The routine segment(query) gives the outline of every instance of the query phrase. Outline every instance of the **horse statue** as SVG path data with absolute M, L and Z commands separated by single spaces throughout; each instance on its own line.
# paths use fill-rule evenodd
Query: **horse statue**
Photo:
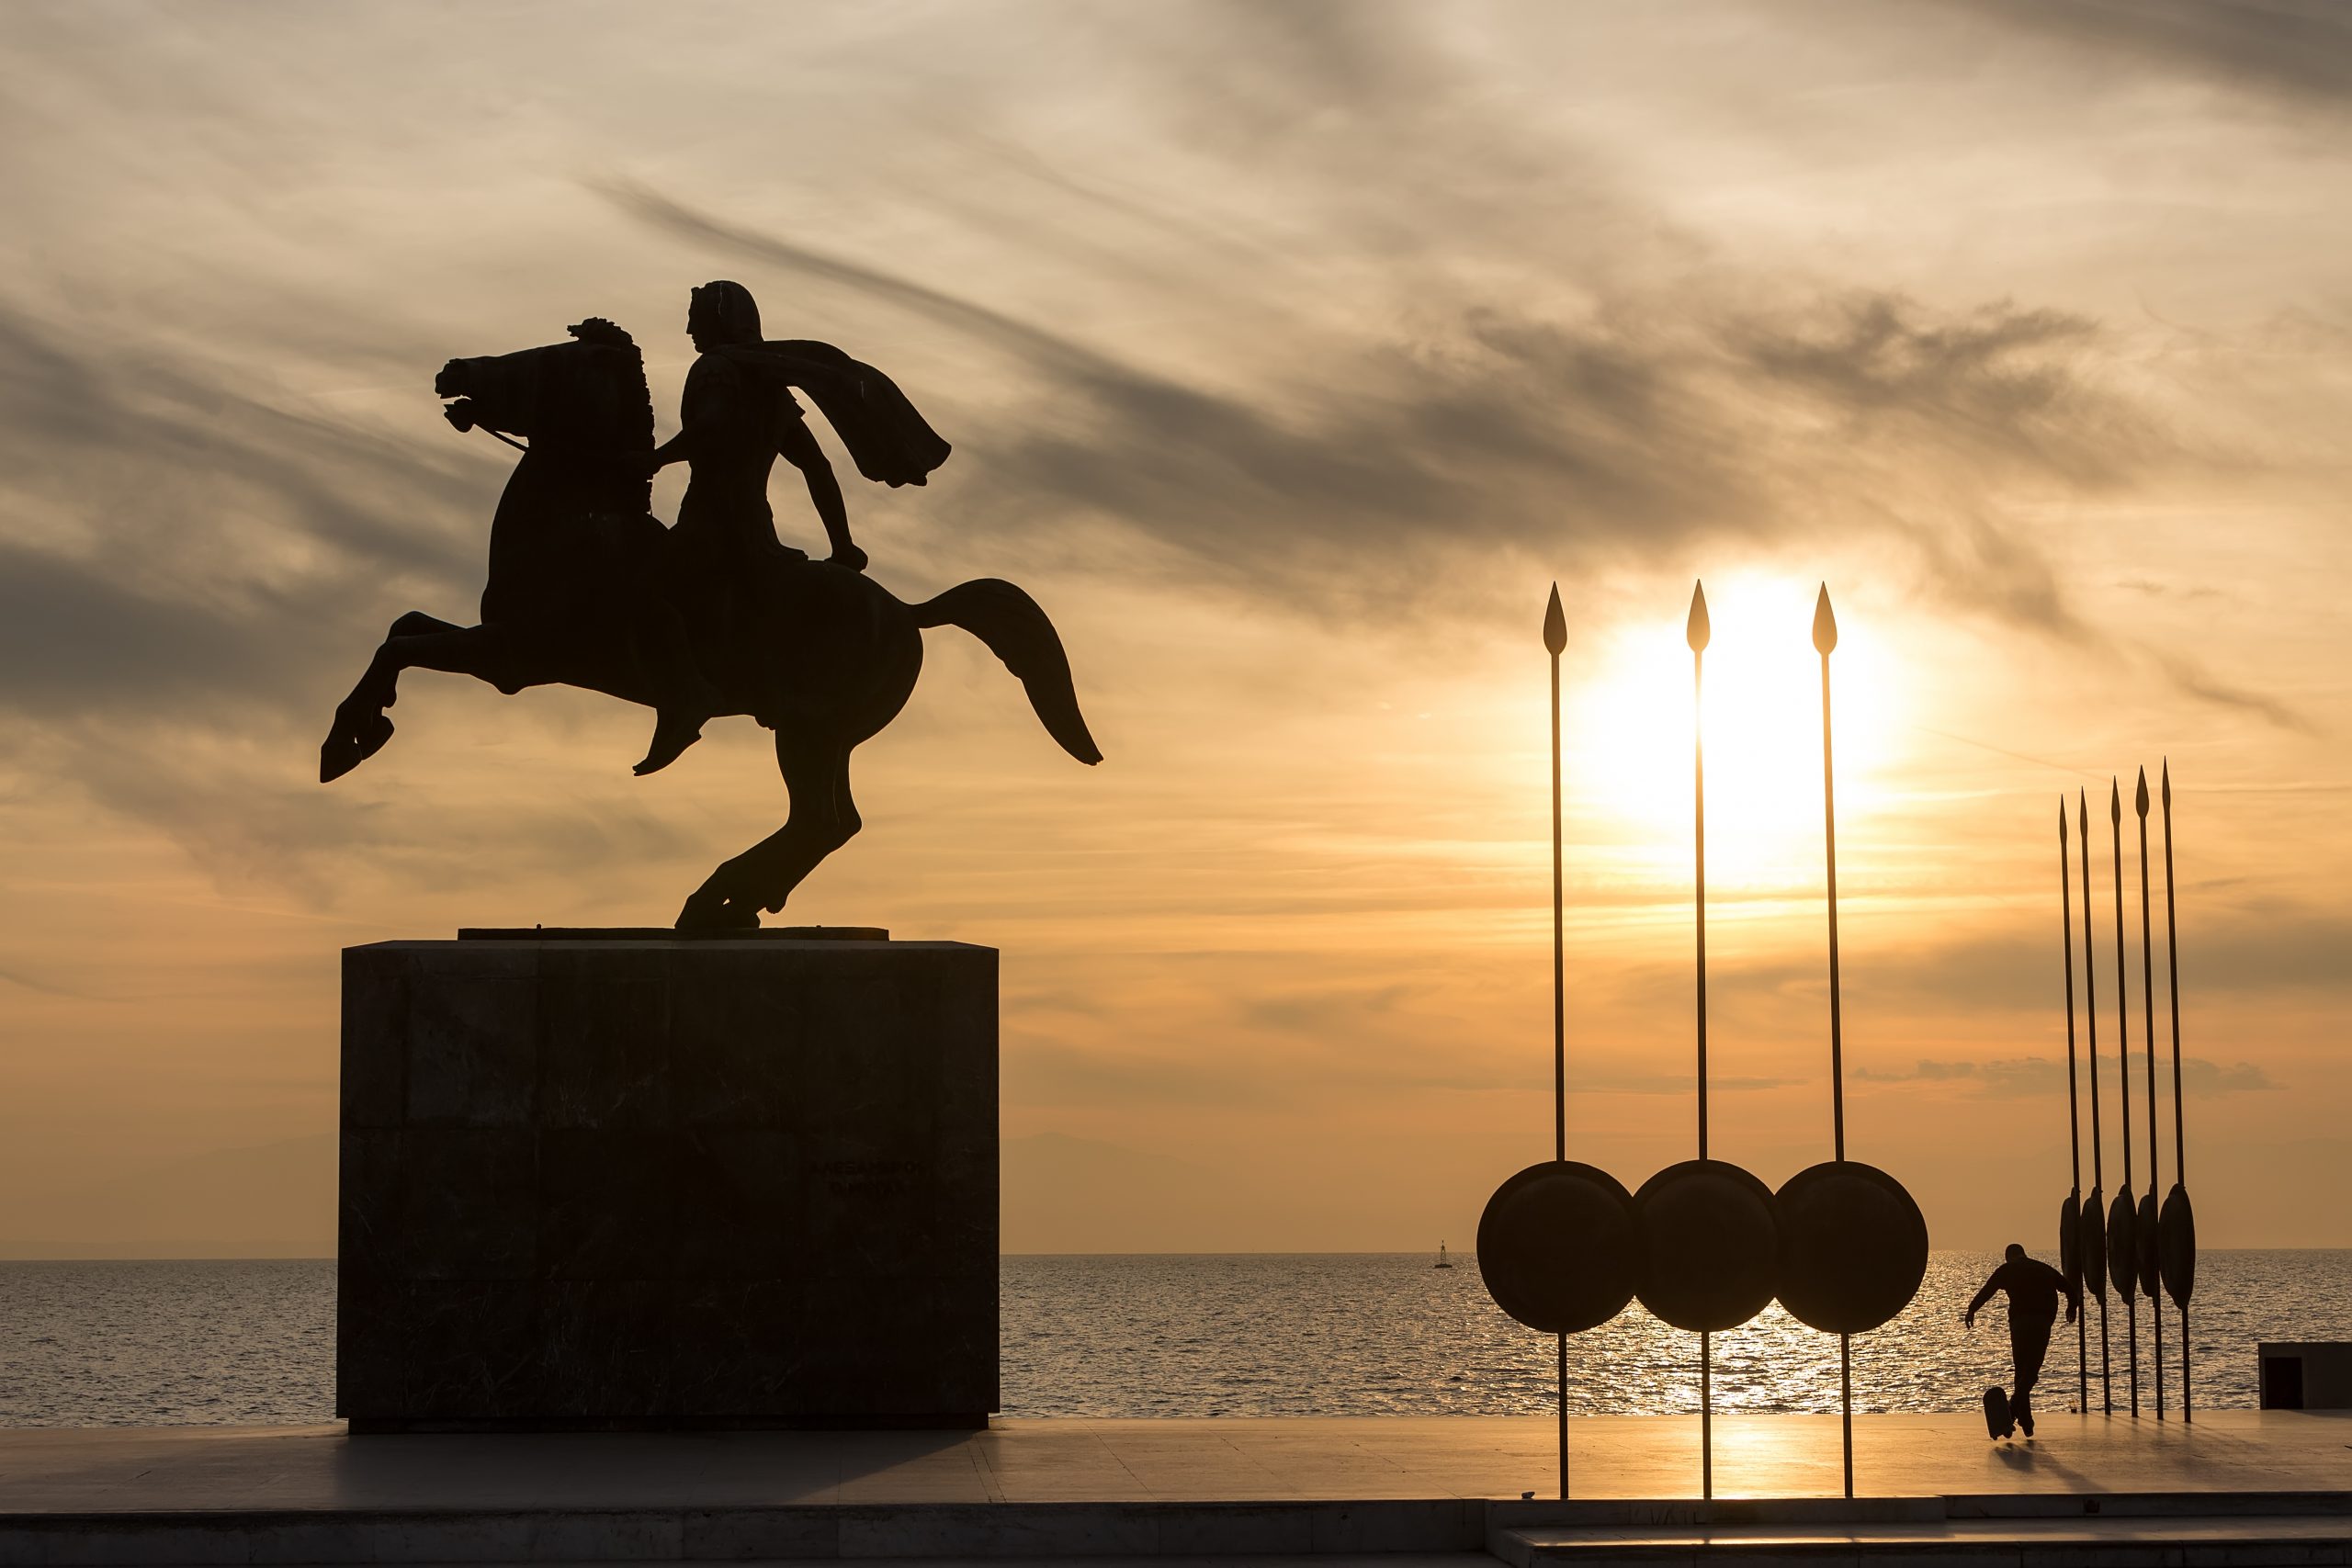
M 493 514 L 480 625 L 463 626 L 413 611 L 396 618 L 358 682 L 338 706 L 320 759 L 322 784 L 349 773 L 390 740 L 399 675 L 411 668 L 469 674 L 511 695 L 531 685 L 569 684 L 653 707 L 662 696 L 649 651 L 656 638 L 684 637 L 718 701 L 712 716 L 748 714 L 771 729 L 790 806 L 783 829 L 719 865 L 687 899 L 675 923 L 680 930 L 752 929 L 862 826 L 848 781 L 850 753 L 900 713 L 921 672 L 923 628 L 954 625 L 978 637 L 1021 681 L 1046 730 L 1073 757 L 1091 765 L 1102 759 L 1080 712 L 1065 649 L 1046 615 L 1023 590 L 998 579 L 967 581 L 920 604 L 907 604 L 860 572 L 779 550 L 752 563 L 734 591 L 745 611 L 730 623 L 684 618 L 661 588 L 670 578 L 669 530 L 650 513 L 653 416 L 640 354 L 627 332 L 594 320 L 571 328 L 571 341 L 496 355 L 449 360 L 435 383 L 453 425 L 481 425 L 524 448 Z

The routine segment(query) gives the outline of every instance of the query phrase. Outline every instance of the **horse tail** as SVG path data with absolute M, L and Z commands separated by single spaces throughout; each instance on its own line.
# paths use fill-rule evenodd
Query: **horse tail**
M 1074 758 L 1091 766 L 1103 759 L 1080 710 L 1069 664 L 1060 638 L 1044 610 L 1022 588 L 1003 580 L 985 579 L 965 581 L 930 600 L 910 607 L 917 626 L 955 625 L 978 638 L 1023 684 L 1035 711 L 1051 736 Z

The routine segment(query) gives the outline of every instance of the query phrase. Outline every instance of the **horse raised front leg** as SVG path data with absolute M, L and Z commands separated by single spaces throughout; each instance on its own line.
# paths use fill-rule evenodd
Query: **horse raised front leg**
M 527 678 L 513 638 L 498 628 L 485 626 L 463 627 L 413 611 L 395 621 L 351 693 L 338 705 L 331 732 L 321 748 L 320 776 L 322 783 L 334 782 L 381 750 L 395 731 L 385 711 L 396 702 L 398 677 L 407 668 L 425 668 L 475 675 L 510 694 L 535 681 Z
M 847 744 L 799 740 L 780 732 L 775 739 L 778 761 L 788 789 L 791 806 L 786 824 L 772 836 L 721 864 L 688 899 L 675 924 L 681 929 L 750 929 L 758 926 L 760 911 L 779 911 L 797 886 L 831 852 L 845 844 L 863 827 L 849 789 Z

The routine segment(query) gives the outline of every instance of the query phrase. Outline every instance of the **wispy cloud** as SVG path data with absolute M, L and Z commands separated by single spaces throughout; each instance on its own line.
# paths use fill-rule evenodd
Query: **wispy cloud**
M 1136 354 L 1089 344 L 892 267 L 821 254 L 622 181 L 596 187 L 632 217 L 730 258 L 832 284 L 970 338 L 1006 360 L 1013 386 L 1037 387 L 967 448 L 991 533 L 1093 520 L 1129 526 L 1227 589 L 1284 600 L 1420 606 L 1470 551 L 1503 549 L 1610 566 L 1636 553 L 1694 556 L 1711 541 L 1753 547 L 1838 530 L 1892 535 L 1917 550 L 1923 581 L 1960 607 L 2065 639 L 2092 637 L 2037 547 L 1996 516 L 2003 484 L 2105 488 L 2153 451 L 2150 421 L 2097 378 L 2098 328 L 2083 318 L 1991 302 L 1955 319 L 1894 294 L 1849 290 L 1819 299 L 1773 278 L 1726 280 L 1695 270 L 1669 291 L 1618 291 L 1572 316 L 1540 316 L 1502 297 L 1429 300 L 1417 333 L 1316 344 L 1234 364 L 1219 390 L 1148 367 Z
M 2046 1098 L 2057 1092 L 2067 1076 L 2064 1063 L 2050 1058 L 2031 1056 L 1978 1061 L 1920 1059 L 1907 1069 L 1854 1068 L 1853 1077 L 1865 1082 L 1962 1086 L 1990 1098 Z M 2272 1091 L 2285 1089 L 2256 1064 L 2243 1061 L 2225 1066 L 2205 1058 L 2184 1057 L 2181 1066 L 2185 1087 L 2201 1095 Z

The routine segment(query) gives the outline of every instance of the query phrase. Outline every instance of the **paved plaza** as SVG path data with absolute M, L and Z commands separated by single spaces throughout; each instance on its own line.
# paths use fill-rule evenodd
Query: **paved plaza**
M 0 1515 L 224 1509 L 474 1509 L 817 1505 L 1497 1498 L 1556 1495 L 1553 1423 L 1547 1418 L 1001 1419 L 986 1431 L 347 1437 L 341 1427 L 0 1430 Z M 1988 1442 L 1976 1416 L 1862 1416 L 1855 1420 L 1857 1494 L 1877 1498 L 2065 1494 L 2352 1492 L 2352 1414 L 2202 1412 L 2193 1423 L 2051 1414 L 2034 1441 Z M 1699 1495 L 1697 1417 L 1600 1416 L 1571 1424 L 1571 1493 L 1581 1499 L 1686 1499 Z M 1717 1496 L 1835 1496 L 1839 1491 L 1838 1421 L 1832 1416 L 1729 1416 L 1714 1420 Z

